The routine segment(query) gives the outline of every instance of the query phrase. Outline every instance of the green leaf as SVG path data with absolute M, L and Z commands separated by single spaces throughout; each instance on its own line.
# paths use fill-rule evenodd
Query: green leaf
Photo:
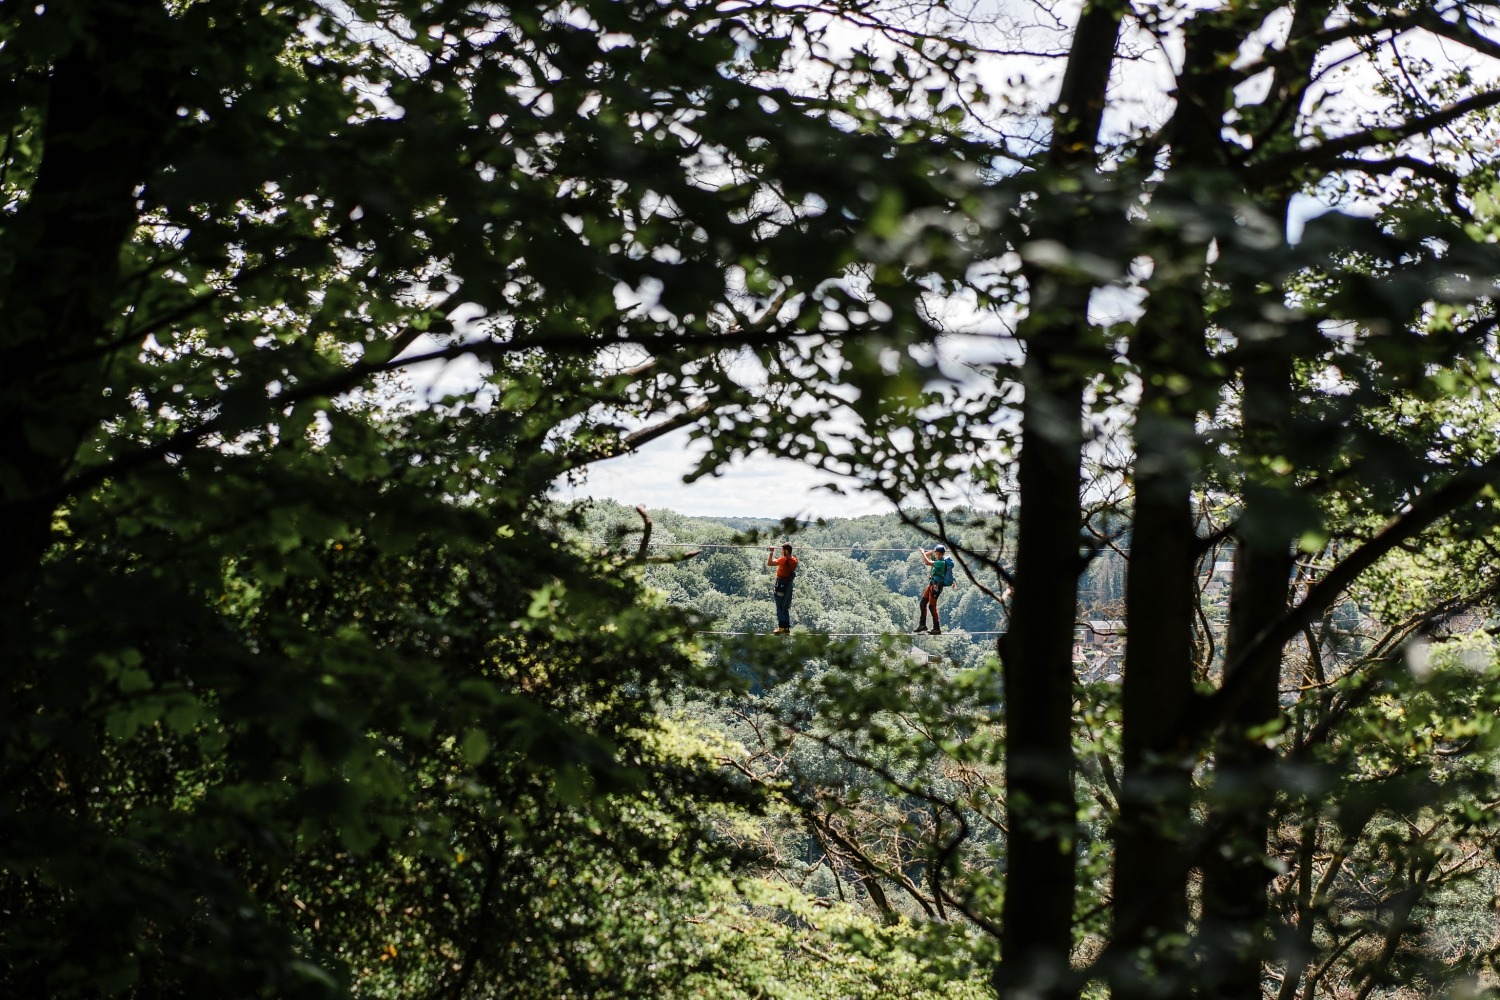
M 472 765 L 481 764 L 489 755 L 491 748 L 491 741 L 486 733 L 478 729 L 471 729 L 465 732 L 462 742 L 462 751 L 465 759 Z

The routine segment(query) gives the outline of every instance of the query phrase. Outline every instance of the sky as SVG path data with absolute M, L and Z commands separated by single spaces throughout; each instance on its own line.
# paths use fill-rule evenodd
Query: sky
M 864 489 L 857 478 L 836 476 L 801 462 L 760 454 L 737 460 L 719 474 L 684 483 L 704 450 L 690 441 L 691 431 L 683 428 L 631 453 L 590 466 L 584 483 L 574 486 L 561 482 L 553 488 L 558 499 L 611 499 L 633 507 L 664 508 L 695 516 L 794 518 L 800 519 L 842 518 L 891 513 L 896 509 L 888 497 Z M 994 386 L 987 374 L 991 366 L 1019 361 L 1015 340 L 1008 333 L 1011 320 L 958 307 L 945 311 L 945 333 L 934 344 L 912 349 L 920 360 L 934 364 L 932 387 L 944 385 L 962 392 L 968 386 L 981 393 Z M 944 506 L 957 503 L 983 506 L 984 498 L 966 494 L 961 476 L 943 482 L 938 502 Z M 856 418 L 844 411 L 822 418 L 825 435 L 853 429 L 844 425 Z M 926 498 L 912 496 L 905 503 L 926 504 Z
M 611 499 L 626 505 L 670 509 L 687 515 L 818 519 L 892 513 L 893 507 L 885 498 L 859 492 L 857 482 L 843 480 L 846 495 L 841 496 L 821 487 L 830 481 L 828 474 L 793 461 L 761 455 L 737 462 L 722 475 L 685 484 L 681 481 L 694 465 L 696 454 L 689 450 L 688 432 L 684 430 L 657 440 L 632 453 L 591 466 L 586 482 L 576 487 L 561 483 L 554 487 L 558 499 Z
M 689 485 L 682 480 L 694 469 L 701 450 L 690 443 L 690 430 L 685 428 L 651 442 L 635 451 L 589 466 L 581 483 L 571 484 L 562 479 L 553 485 L 553 494 L 558 500 L 609 499 L 633 507 L 640 505 L 696 516 L 795 518 L 801 520 L 892 513 L 892 505 L 884 498 L 860 491 L 857 480 L 839 480 L 844 495 L 824 488 L 834 477 L 801 463 L 762 455 L 735 462 L 719 476 L 705 477 Z M 486 367 L 470 356 L 443 361 L 419 363 L 406 369 L 409 397 L 421 397 L 430 402 L 449 394 L 480 394 Z M 415 357 L 442 346 L 425 336 L 407 350 Z

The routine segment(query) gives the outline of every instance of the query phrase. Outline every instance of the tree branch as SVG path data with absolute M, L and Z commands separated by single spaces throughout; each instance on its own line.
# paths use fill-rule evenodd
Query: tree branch
M 1337 162 L 1345 156 L 1373 146 L 1387 145 L 1449 124 L 1467 115 L 1500 105 L 1500 89 L 1473 95 L 1432 114 L 1415 117 L 1400 123 L 1373 127 L 1330 140 L 1316 146 L 1303 147 L 1269 157 L 1248 167 L 1245 175 L 1247 184 L 1253 188 L 1267 185 L 1301 168 L 1326 167 Z
M 1333 605 L 1362 573 L 1395 548 L 1453 512 L 1485 488 L 1500 479 L 1500 456 L 1456 474 L 1449 481 L 1411 501 L 1405 512 L 1392 517 L 1378 533 L 1311 586 L 1300 603 L 1266 627 L 1244 646 L 1235 662 L 1225 665 L 1225 679 L 1218 691 L 1206 698 L 1192 725 L 1197 732 L 1205 732 L 1223 723 L 1253 687 L 1255 671 L 1239 669 L 1252 662 L 1268 646 L 1278 649 Z

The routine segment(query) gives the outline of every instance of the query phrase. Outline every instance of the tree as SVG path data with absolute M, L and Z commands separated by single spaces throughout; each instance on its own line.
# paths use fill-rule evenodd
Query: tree
M 1313 697 L 1324 713 L 1295 740 L 1285 690 L 1322 644 L 1320 624 L 1343 609 L 1357 581 L 1399 551 L 1488 536 L 1497 459 L 1488 437 L 1430 404 L 1456 391 L 1479 413 L 1493 412 L 1493 165 L 1471 151 L 1486 146 L 1496 89 L 1493 4 L 1320 3 L 1146 4 L 1088 2 L 1050 53 L 1062 66 L 1040 102 L 1051 111 L 973 120 L 974 135 L 994 135 L 988 162 L 1004 164 L 955 201 L 955 213 L 976 222 L 959 242 L 976 263 L 959 288 L 1013 326 L 1025 358 L 995 364 L 988 391 L 950 382 L 923 356 L 906 355 L 917 393 L 894 393 L 843 437 L 780 449 L 862 477 L 896 500 L 931 487 L 932 469 L 997 488 L 1017 512 L 1010 633 L 1005 641 L 1007 864 L 997 987 L 1008 994 L 1071 997 L 1097 975 L 1120 997 L 1187 994 L 1199 980 L 1212 995 L 1259 996 L 1272 972 L 1290 997 L 1309 968 L 1291 941 L 1315 922 L 1270 910 L 1275 867 L 1300 863 L 1314 885 L 1311 856 L 1272 851 L 1275 818 L 1300 814 L 1310 831 L 1340 809 L 1369 818 L 1420 807 L 1400 791 L 1416 772 L 1403 767 L 1361 789 L 1357 780 L 1328 783 L 1322 805 L 1293 790 L 1309 755 L 1359 774 L 1345 730 L 1381 690 L 1397 690 L 1399 627 L 1373 658 L 1345 661 L 1340 669 L 1359 694 Z M 1086 969 L 1075 963 L 1079 800 L 1071 650 L 1079 575 L 1102 543 L 1086 508 L 1109 493 L 1080 474 L 1104 450 L 1089 434 L 1116 425 L 1129 436 L 1130 453 L 1115 471 L 1129 479 L 1128 640 L 1123 684 L 1108 946 Z M 1355 988 L 1369 994 L 1409 935 L 1411 906 L 1426 893 L 1425 874 L 1405 885 Z M 1199 590 L 1205 555 L 1231 551 L 1236 570 L 1222 635 L 1205 624 Z M 1121 82 L 1154 51 L 1170 83 L 1159 92 L 1163 115 L 1133 118 Z M 1421 852 L 1459 829 L 1445 820 L 1399 848 L 1414 872 L 1433 871 Z M 1107 326 L 1093 312 L 1106 290 L 1129 291 L 1139 307 Z M 829 368 L 819 399 L 833 411 L 863 386 Z M 1309 221 L 1296 207 L 1315 194 L 1335 208 Z M 1478 581 L 1453 603 L 1486 600 Z M 1358 104 L 1340 104 L 1340 87 L 1360 92 Z M 1442 603 L 1412 614 L 1440 619 Z
M 928 329 L 895 265 L 877 266 L 878 315 L 836 282 L 862 245 L 888 244 L 892 209 L 947 203 L 924 143 L 893 143 L 881 118 L 837 94 L 800 93 L 776 81 L 809 30 L 769 9 L 609 3 L 519 7 L 409 0 L 259 4 L 85 0 L 7 10 L 0 22 L 0 58 L 7 76 L 0 269 L 0 414 L 13 431 L 0 446 L 0 651 L 6 665 L 3 800 L 4 989 L 18 995 L 319 995 L 351 988 L 452 996 L 510 990 L 598 995 L 659 991 L 691 965 L 630 960 L 667 945 L 630 915 L 682 905 L 678 874 L 718 853 L 704 845 L 711 802 L 735 800 L 701 754 L 679 752 L 656 708 L 666 688 L 702 676 L 681 645 L 686 619 L 651 606 L 632 563 L 571 546 L 544 501 L 549 483 L 714 411 L 744 434 L 752 407 L 722 372 L 725 350 L 800 353 L 793 334 L 838 313 L 850 338 L 894 324 L 910 337 Z M 451 392 L 433 386 L 432 366 L 460 359 L 482 362 L 471 383 Z M 776 281 L 819 292 L 783 311 L 754 308 Z
M 1496 265 L 1484 212 L 1488 173 L 1432 132 L 1475 122 L 1500 99 L 1472 66 L 1403 76 L 1408 57 L 1386 44 L 1387 32 L 1426 32 L 1488 60 L 1491 44 L 1479 33 L 1488 5 L 1443 11 L 1394 5 L 1251 4 L 1208 10 L 1087 4 L 1073 34 L 1046 155 L 1020 185 L 1056 202 L 1059 182 L 1045 169 L 1070 156 L 1080 195 L 1027 218 L 1017 239 L 1028 312 L 1017 333 L 1025 343 L 1015 608 L 1006 656 L 1012 829 L 1048 831 L 1030 842 L 1011 837 L 1002 984 L 1057 997 L 1076 995 L 1078 981 L 1065 973 L 1073 943 L 1065 920 L 1073 799 L 1063 648 L 1071 583 L 1054 569 L 1078 558 L 1080 515 L 1063 499 L 1076 496 L 1083 436 L 1071 430 L 1087 387 L 1109 390 L 1111 347 L 1121 350 L 1134 447 L 1119 812 L 1116 820 L 1111 942 L 1102 962 L 1115 997 L 1175 994 L 1210 969 L 1213 995 L 1260 996 L 1262 964 L 1276 953 L 1269 940 L 1267 826 L 1285 781 L 1265 736 L 1285 723 L 1278 693 L 1287 643 L 1334 606 L 1360 572 L 1446 517 L 1472 518 L 1473 503 L 1493 487 L 1494 455 L 1445 447 L 1439 421 L 1396 441 L 1365 429 L 1408 393 L 1435 394 L 1453 369 L 1491 363 L 1487 298 Z M 1121 60 L 1124 22 L 1179 47 L 1171 115 L 1120 143 L 1098 133 L 1112 58 Z M 1198 562 L 1208 541 L 1198 533 L 1193 493 L 1220 487 L 1237 499 L 1231 524 L 1236 567 L 1222 675 L 1194 656 Z M 1130 223 L 1105 257 L 1123 277 L 1131 260 L 1148 262 L 1139 319 L 1102 339 L 1085 306 L 1098 281 L 1099 243 L 1053 221 L 1069 209 Z M 1310 95 L 1323 88 L 1330 48 L 1352 40 L 1362 47 L 1386 104 L 1354 128 L 1325 124 Z M 1383 185 L 1378 222 L 1325 216 L 1294 243 L 1287 237 L 1290 196 L 1332 177 L 1375 178 Z M 1304 593 L 1287 590 L 1293 555 L 1316 537 L 1340 539 L 1337 564 Z M 1196 761 L 1210 754 L 1208 822 L 1193 822 Z M 1192 872 L 1201 871 L 1201 911 L 1189 924 Z M 1028 265 L 1027 247 L 1044 245 L 1055 265 Z M 1240 86 L 1257 78 L 1269 81 L 1261 99 Z M 1272 40 L 1258 56 L 1245 49 L 1256 35 Z M 1318 377 L 1327 365 L 1343 377 L 1333 385 Z

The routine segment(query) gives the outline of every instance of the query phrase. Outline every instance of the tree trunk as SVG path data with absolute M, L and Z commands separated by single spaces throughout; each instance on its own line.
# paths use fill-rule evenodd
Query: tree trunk
M 1021 501 L 1010 631 L 1004 649 L 1008 846 L 1000 963 L 993 978 L 997 990 L 1009 1000 L 1032 998 L 1066 1000 L 1079 993 L 1071 962 L 1077 828 L 1072 743 L 1072 653 L 1080 564 L 1083 367 L 1073 362 L 1085 339 L 1090 286 L 1037 271 L 1029 274 L 1030 313 L 1021 333 L 1028 350 L 1023 366 L 1022 445 L 1017 474 Z M 1097 141 L 1124 5 L 1119 3 L 1087 4 L 1076 29 L 1053 118 L 1054 136 L 1047 164 L 1057 170 L 1095 170 Z M 1082 206 L 1047 235 L 1074 247 L 1088 220 Z
M 1285 612 L 1290 562 L 1288 545 L 1277 540 L 1241 538 L 1236 542 L 1225 662 L 1254 675 L 1247 696 L 1238 704 L 1221 732 L 1215 751 L 1214 803 L 1209 825 L 1218 834 L 1204 853 L 1202 936 L 1204 995 L 1227 1000 L 1260 1000 L 1268 904 L 1267 891 L 1271 873 L 1266 862 L 1269 815 L 1274 804 L 1275 756 L 1263 740 L 1252 739 L 1252 731 L 1277 719 L 1280 648 L 1267 645 L 1246 661 L 1238 657 L 1264 626 Z M 1274 362 L 1257 376 L 1273 379 Z M 1246 372 L 1246 393 L 1251 392 L 1252 374 Z M 1287 381 L 1281 380 L 1278 391 L 1285 393 Z M 1245 512 L 1252 515 L 1252 502 L 1247 502 Z
M 1163 289 L 1152 295 L 1150 312 L 1140 325 L 1132 350 L 1138 354 L 1142 388 L 1135 433 L 1135 500 L 1126 588 L 1127 638 L 1123 684 L 1120 814 L 1115 832 L 1112 963 L 1108 973 L 1116 1000 L 1158 994 L 1160 976 L 1170 976 L 1171 957 L 1149 962 L 1141 956 L 1184 933 L 1187 923 L 1187 877 L 1191 837 L 1191 778 L 1195 757 L 1185 721 L 1193 699 L 1194 655 L 1192 636 L 1197 597 L 1195 570 L 1198 548 L 1191 500 L 1196 458 L 1193 398 L 1170 388 L 1188 381 L 1173 377 L 1191 371 L 1183 364 L 1202 351 L 1201 297 L 1188 290 Z
M 147 179 L 153 154 L 174 117 L 175 104 L 167 60 L 142 59 L 140 51 L 161 45 L 167 13 L 161 5 L 96 4 L 88 11 L 98 22 L 89 33 L 112 40 L 107 47 L 78 46 L 58 60 L 49 79 L 46 119 L 40 131 L 41 159 L 31 196 L 10 222 L 11 235 L 23 237 L 29 248 L 0 283 L 0 422 L 8 431 L 0 440 L 0 511 L 7 528 L 0 536 L 0 606 L 16 616 L 0 624 L 6 641 L 24 616 L 34 572 L 49 541 L 58 492 L 86 434 L 96 422 L 110 330 L 115 323 L 121 280 L 121 248 L 136 222 L 136 187 Z
M 1257 637 L 1287 611 L 1292 560 L 1290 539 L 1239 531 L 1236 537 L 1223 682 L 1247 685 L 1244 698 L 1233 705 L 1217 738 L 1214 761 L 1214 802 L 1209 811 L 1210 840 L 1203 851 L 1200 994 L 1226 1000 L 1260 1000 L 1268 940 L 1270 870 L 1266 855 L 1276 795 L 1275 754 L 1253 731 L 1277 720 L 1282 645 L 1256 643 Z M 1287 429 L 1293 405 L 1291 395 L 1292 359 L 1287 348 L 1273 342 L 1246 364 L 1242 373 L 1242 446 L 1248 459 L 1274 455 L 1276 439 Z M 1247 113 L 1283 123 L 1264 132 L 1264 142 L 1295 143 L 1292 128 L 1299 115 L 1282 113 L 1286 107 L 1301 108 L 1312 74 L 1308 55 L 1285 61 L 1276 68 L 1264 105 Z M 1296 3 L 1288 35 L 1287 50 L 1313 52 L 1300 44 L 1320 30 L 1332 7 L 1326 2 Z M 1246 488 L 1240 524 L 1264 523 L 1265 494 Z M 1289 200 L 1283 191 L 1268 194 L 1286 227 Z
M 1081 520 L 1081 429 L 1082 386 L 1075 377 L 1058 372 L 1057 344 L 1038 341 L 1028 351 L 1022 451 L 1017 477 L 1022 500 L 1015 568 L 1016 583 L 1004 656 L 1008 835 L 1006 885 L 1002 931 L 1002 961 L 995 983 L 1002 996 L 1062 998 L 1077 995 L 1070 972 L 1075 874 L 1076 804 L 1073 788 L 1072 717 L 1072 657 Z
M 1167 207 L 1155 253 L 1155 272 L 1146 310 L 1130 346 L 1142 384 L 1134 431 L 1134 511 L 1127 582 L 1127 643 L 1122 691 L 1121 798 L 1115 845 L 1113 936 L 1108 974 L 1116 1000 L 1187 990 L 1191 974 L 1180 946 L 1188 928 L 1188 883 L 1195 837 L 1191 786 L 1198 749 L 1190 724 L 1195 668 L 1193 630 L 1198 614 L 1197 562 L 1201 550 L 1193 509 L 1193 492 L 1199 478 L 1198 414 L 1216 407 L 1221 387 L 1209 364 L 1203 283 L 1210 252 L 1205 242 L 1184 242 L 1171 218 L 1174 201 L 1188 209 L 1219 189 L 1223 165 L 1222 123 L 1231 85 L 1224 69 L 1241 39 L 1227 20 L 1201 15 L 1186 26 L 1183 70 L 1169 131 L 1171 166 L 1167 181 L 1154 193 L 1152 205 Z

